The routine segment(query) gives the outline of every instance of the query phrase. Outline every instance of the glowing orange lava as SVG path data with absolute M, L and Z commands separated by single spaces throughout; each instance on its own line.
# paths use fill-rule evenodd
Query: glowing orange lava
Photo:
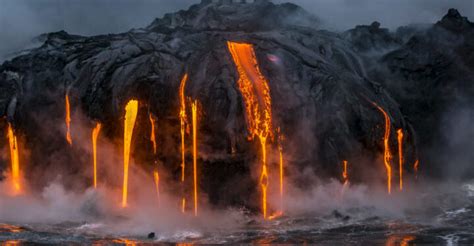
M 280 128 L 278 128 L 278 139 L 279 161 L 279 177 L 280 185 L 279 189 L 280 193 L 280 212 L 282 215 L 283 211 L 283 204 L 284 188 L 283 190 L 284 182 L 284 169 L 283 150 L 282 143 L 283 137 L 280 131 Z
M 182 210 L 180 211 L 183 213 L 185 213 L 186 201 L 186 199 L 184 198 L 182 198 L 181 205 Z
M 128 184 L 128 172 L 129 166 L 130 150 L 133 133 L 134 128 L 136 119 L 138 112 L 138 100 L 130 100 L 127 104 L 125 108 L 126 113 L 124 123 L 124 165 L 123 186 L 122 207 L 127 207 Z
M 419 160 L 417 159 L 414 164 L 413 167 L 415 172 L 415 176 L 417 179 L 418 174 L 419 164 Z
M 65 120 L 67 133 L 66 131 L 66 139 L 70 146 L 71 144 L 72 146 L 72 139 L 70 129 L 71 120 L 70 109 L 70 104 L 69 97 L 68 93 L 66 93 L 65 98 L 65 107 L 66 113 Z
M 160 192 L 159 183 L 160 179 L 158 170 L 155 170 L 153 176 L 154 176 L 155 188 L 156 190 L 157 196 L 158 202 L 160 198 Z
M 227 42 L 228 47 L 239 74 L 238 86 L 244 101 L 246 112 L 246 117 L 247 127 L 250 134 L 249 139 L 252 140 L 256 136 L 260 139 L 262 155 L 262 172 L 260 178 L 260 183 L 262 191 L 262 207 L 263 217 L 267 219 L 267 196 L 268 178 L 266 162 L 266 141 L 268 137 L 272 137 L 272 115 L 270 89 L 267 80 L 260 71 L 253 46 L 254 45 L 243 43 Z
M 398 129 L 397 132 L 398 147 L 399 163 L 399 188 L 401 192 L 403 189 L 403 135 L 403 131 L 402 129 Z
M 192 117 L 193 147 L 193 164 L 194 190 L 193 195 L 194 193 L 194 215 L 197 216 L 198 212 L 198 202 L 197 171 L 197 154 L 198 156 L 197 147 L 197 101 L 192 102 Z
M 384 163 L 387 173 L 387 188 L 389 195 L 391 192 L 391 179 L 392 175 L 391 164 L 391 160 L 392 156 L 389 145 L 390 132 L 391 128 L 391 124 L 390 119 L 388 115 L 383 108 L 378 105 L 374 102 L 372 102 L 375 107 L 384 115 L 385 121 L 385 131 L 383 140 L 384 144 Z
M 151 125 L 150 141 L 152 142 L 153 148 L 153 152 L 156 156 L 157 150 L 157 145 L 155 133 L 155 119 L 153 117 L 151 113 L 149 113 L 149 118 Z
M 17 137 L 15 136 L 13 128 L 11 124 L 9 122 L 8 127 L 8 136 L 10 149 L 11 167 L 11 178 L 13 190 L 13 194 L 20 194 L 21 192 L 21 180 L 20 173 L 19 152 L 19 148 L 17 140 Z
M 348 162 L 349 161 L 345 160 L 343 162 L 343 171 L 342 175 L 344 182 L 344 186 L 346 186 L 347 185 L 349 181 L 348 170 Z
M 101 123 L 97 123 L 95 128 L 93 129 L 92 134 L 93 152 L 93 172 L 94 178 L 93 180 L 94 188 L 97 188 L 97 139 L 101 129 Z
M 185 74 L 182 79 L 180 83 L 179 90 L 180 106 L 180 110 L 179 114 L 180 122 L 181 144 L 181 182 L 183 186 L 184 186 L 185 176 L 185 133 L 187 118 L 186 111 L 186 107 L 185 88 L 188 77 L 188 76 L 189 75 Z M 182 203 L 182 207 L 181 209 L 184 214 L 185 211 L 185 200 L 184 195 L 183 193 Z M 183 188 L 184 191 L 184 187 Z

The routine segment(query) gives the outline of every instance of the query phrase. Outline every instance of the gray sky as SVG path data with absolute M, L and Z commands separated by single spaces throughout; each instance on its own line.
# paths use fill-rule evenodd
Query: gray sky
M 34 37 L 42 33 L 56 31 L 63 29 L 71 33 L 86 35 L 113 33 L 126 31 L 134 27 L 143 27 L 149 24 L 154 18 L 163 16 L 163 14 L 185 8 L 200 0 L 0 0 L 0 61 L 8 54 L 22 48 Z M 382 23 L 382 26 L 393 28 L 411 23 L 431 23 L 436 21 L 444 15 L 450 7 L 456 8 L 471 20 L 474 20 L 474 0 L 288 0 L 300 5 L 323 20 L 327 29 L 346 30 L 358 24 L 366 24 L 376 20 Z M 276 3 L 287 2 L 282 0 L 275 0 Z

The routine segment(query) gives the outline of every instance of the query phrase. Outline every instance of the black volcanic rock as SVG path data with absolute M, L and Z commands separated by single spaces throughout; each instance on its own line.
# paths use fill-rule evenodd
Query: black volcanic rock
M 294 4 L 274 4 L 267 1 L 252 3 L 216 3 L 204 1 L 185 10 L 166 15 L 143 29 L 135 29 L 125 33 L 87 37 L 76 36 L 63 32 L 47 34 L 42 46 L 4 63 L 0 68 L 0 112 L 8 117 L 24 140 L 30 153 L 26 173 L 37 189 L 61 173 L 66 183 L 75 183 L 88 158 L 84 149 L 68 146 L 64 138 L 64 95 L 68 91 L 74 111 L 85 115 L 85 128 L 91 128 L 96 120 L 104 123 L 103 135 L 119 146 L 122 134 L 123 107 L 132 97 L 141 101 L 134 142 L 134 158 L 143 168 L 151 169 L 157 160 L 169 180 L 178 180 L 180 160 L 180 144 L 178 87 L 182 76 L 188 72 L 189 78 L 185 93 L 190 98 L 199 100 L 201 107 L 199 126 L 200 163 L 202 170 L 201 187 L 213 204 L 258 206 L 251 197 L 257 194 L 252 174 L 258 165 L 259 145 L 248 140 L 242 97 L 237 86 L 238 74 L 227 46 L 227 41 L 253 43 L 262 74 L 268 79 L 271 92 L 274 125 L 281 128 L 285 138 L 284 145 L 288 177 L 303 188 L 306 184 L 302 175 L 309 168 L 322 178 L 340 177 L 342 159 L 352 163 L 351 183 L 374 178 L 370 170 L 384 171 L 380 156 L 383 151 L 384 117 L 374 106 L 373 101 L 385 109 L 391 120 L 390 146 L 396 159 L 396 129 L 405 128 L 405 161 L 411 165 L 417 157 L 416 140 L 425 125 L 438 122 L 430 114 L 436 115 L 441 104 L 453 99 L 454 94 L 442 95 L 444 89 L 464 88 L 466 93 L 471 93 L 468 82 L 472 75 L 468 68 L 472 62 L 472 56 L 454 54 L 472 54 L 472 42 L 443 44 L 452 37 L 434 27 L 432 31 L 414 34 L 407 42 L 375 23 L 370 26 L 359 26 L 342 35 L 316 29 L 318 20 Z M 157 156 L 153 156 L 149 139 L 149 111 L 157 117 L 159 149 Z M 375 48 L 382 60 L 369 63 L 364 52 Z M 425 146 L 432 143 L 433 139 L 421 137 Z M 276 150 L 276 142 L 272 140 L 269 149 Z M 269 158 L 270 165 L 276 164 L 273 158 Z M 411 173 L 411 166 L 407 165 L 407 173 Z M 174 192 L 180 187 L 168 187 Z M 441 96 L 439 102 L 432 95 Z M 435 107 L 431 107 L 430 101 L 435 101 Z M 80 122 L 77 115 L 73 123 Z
M 386 28 L 380 28 L 380 23 L 375 21 L 370 25 L 359 25 L 354 28 L 347 31 L 343 34 L 345 38 L 353 44 L 357 50 L 361 52 L 374 51 L 385 51 L 401 44 L 401 41 Z
M 451 31 L 456 32 L 461 32 L 466 31 L 471 32 L 474 27 L 474 23 L 470 22 L 467 17 L 463 17 L 456 9 L 449 9 L 448 13 L 441 20 L 436 23 L 436 25 L 444 28 Z

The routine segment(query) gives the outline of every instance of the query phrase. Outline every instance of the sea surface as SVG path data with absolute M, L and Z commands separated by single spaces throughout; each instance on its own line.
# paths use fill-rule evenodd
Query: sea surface
M 282 216 L 269 221 L 264 221 L 253 216 L 242 215 L 245 222 L 230 230 L 225 228 L 208 230 L 189 229 L 163 233 L 146 231 L 138 234 L 125 234 L 104 233 L 105 224 L 85 222 L 66 222 L 54 224 L 44 224 L 40 223 L 22 224 L 0 222 L 0 242 L 5 245 L 58 244 L 69 244 L 124 245 L 167 243 L 176 244 L 287 244 L 350 245 L 416 245 L 425 244 L 448 245 L 457 245 L 474 244 L 474 185 L 463 185 L 463 192 L 441 192 L 437 194 L 424 195 L 427 202 L 422 207 L 411 210 L 405 210 L 403 216 L 383 215 L 374 212 L 376 208 L 368 206 L 352 207 L 342 210 L 335 210 L 314 214 L 310 213 L 297 216 Z

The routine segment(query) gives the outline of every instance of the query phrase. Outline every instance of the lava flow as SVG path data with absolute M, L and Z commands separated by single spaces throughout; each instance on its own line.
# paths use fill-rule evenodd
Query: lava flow
M 278 140 L 279 160 L 279 177 L 280 185 L 279 189 L 280 193 L 280 212 L 283 213 L 283 199 L 284 191 L 283 187 L 284 177 L 284 170 L 283 149 L 282 145 L 283 137 L 280 131 L 280 128 L 278 128 Z
M 403 131 L 402 129 L 398 129 L 397 132 L 398 147 L 399 163 L 399 188 L 401 192 L 403 189 L 403 135 Z
M 197 177 L 197 154 L 198 156 L 197 147 L 197 101 L 192 102 L 192 123 L 193 143 L 193 173 L 194 193 L 193 191 L 194 199 L 194 215 L 197 216 L 198 212 L 198 198 Z
M 10 149 L 11 167 L 11 178 L 13 190 L 13 194 L 17 194 L 21 193 L 21 182 L 20 171 L 19 154 L 17 138 L 14 133 L 14 131 L 12 126 L 9 122 L 8 127 L 8 136 Z
M 65 108 L 66 116 L 65 114 L 66 131 L 66 139 L 70 146 L 71 144 L 72 146 L 72 139 L 70 129 L 71 120 L 70 111 L 70 104 L 69 97 L 68 93 L 66 93 L 65 98 Z
M 231 54 L 239 74 L 238 85 L 239 89 L 244 101 L 246 112 L 246 117 L 247 127 L 250 134 L 249 139 L 251 140 L 256 136 L 260 139 L 262 155 L 262 172 L 260 178 L 260 182 L 262 193 L 262 210 L 264 219 L 267 219 L 267 195 L 268 179 L 266 159 L 266 141 L 268 137 L 272 137 L 272 115 L 270 89 L 267 81 L 260 70 L 252 44 L 227 42 L 229 50 Z
M 93 180 L 94 188 L 97 188 L 97 139 L 101 129 L 101 123 L 97 123 L 95 128 L 93 129 L 92 134 L 93 153 L 93 176 L 94 174 Z
M 153 174 L 154 178 L 155 188 L 156 190 L 157 196 L 158 202 L 160 198 L 159 180 L 160 182 L 159 174 L 158 170 L 155 170 Z
M 149 113 L 149 118 L 151 125 L 150 141 L 152 142 L 153 148 L 153 152 L 156 156 L 157 150 L 157 145 L 155 133 L 155 119 L 153 117 L 151 113 Z
M 418 159 L 417 159 L 414 164 L 413 167 L 415 172 L 415 176 L 417 179 L 418 175 L 419 161 Z
M 343 171 L 342 175 L 344 182 L 344 186 L 347 186 L 349 181 L 348 172 L 348 162 L 349 161 L 345 160 L 343 162 Z
M 126 112 L 124 124 L 124 165 L 123 186 L 122 207 L 127 207 L 128 184 L 128 172 L 129 166 L 130 150 L 134 127 L 136 119 L 138 112 L 138 100 L 130 100 L 127 104 L 125 110 Z
M 181 182 L 184 187 L 185 175 L 185 131 L 187 119 L 186 110 L 185 89 L 186 84 L 188 76 L 189 75 L 185 74 L 182 79 L 179 88 L 180 106 L 180 110 L 179 114 L 180 122 L 181 144 Z M 182 207 L 181 209 L 184 214 L 185 211 L 185 198 L 183 194 L 182 203 Z
M 391 165 L 391 161 L 392 155 L 390 151 L 389 142 L 391 126 L 390 118 L 383 108 L 378 105 L 374 102 L 372 102 L 375 107 L 384 115 L 385 123 L 385 131 L 383 140 L 384 144 L 384 163 L 387 173 L 387 188 L 389 195 L 391 192 L 391 178 L 392 174 Z

